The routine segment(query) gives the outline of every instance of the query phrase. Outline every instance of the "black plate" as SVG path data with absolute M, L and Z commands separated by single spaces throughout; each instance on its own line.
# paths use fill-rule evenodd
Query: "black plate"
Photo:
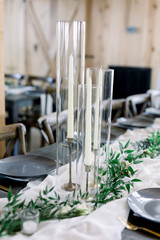
M 15 178 L 35 178 L 44 176 L 48 174 L 56 168 L 56 163 L 55 161 L 44 157 L 31 155 L 16 155 L 18 156 L 13 156 L 6 158 L 5 158 L 0 161 L 0 174 L 10 177 Z
M 153 221 L 160 223 L 160 188 L 146 188 L 132 193 L 128 198 L 128 204 L 132 211 L 140 216 L 150 220 Z

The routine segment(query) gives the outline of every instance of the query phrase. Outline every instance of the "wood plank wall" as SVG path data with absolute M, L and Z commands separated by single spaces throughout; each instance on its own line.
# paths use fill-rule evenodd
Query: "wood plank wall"
M 0 57 L 0 104 L 1 102 L 0 107 L 0 125 L 4 125 L 5 106 L 4 105 L 4 79 L 3 74 L 4 76 L 4 71 L 3 66 L 4 68 L 3 55 L 3 33 L 4 35 L 3 27 L 3 0 L 0 0 L 0 54 L 1 52 Z
M 19 72 L 28 74 L 55 75 L 55 60 L 56 42 L 55 37 L 56 25 L 56 21 L 64 19 L 85 20 L 87 24 L 86 41 L 86 66 L 102 67 L 106 67 L 111 64 L 118 65 L 133 66 L 148 67 L 152 67 L 152 83 L 151 87 L 155 88 L 158 71 L 160 67 L 160 33 L 159 29 L 160 15 L 160 0 L 70 0 L 32 0 L 28 1 L 18 0 L 4 0 L 5 26 L 5 72 Z
M 5 123 L 5 109 L 4 92 L 4 71 L 3 52 L 3 47 L 4 49 L 3 43 L 4 45 L 3 37 L 4 33 L 3 28 L 3 0 L 0 0 L 0 125 L 4 125 Z M 4 143 L 0 142 L 0 158 L 2 154 L 4 149 Z

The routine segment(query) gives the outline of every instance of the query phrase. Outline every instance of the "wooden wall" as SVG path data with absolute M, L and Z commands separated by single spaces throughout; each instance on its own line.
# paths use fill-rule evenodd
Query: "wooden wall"
M 4 123 L 5 108 L 4 103 L 4 76 L 3 78 L 4 72 L 4 68 L 3 70 L 4 66 L 3 57 L 4 57 L 3 52 L 3 33 L 4 35 L 3 28 L 3 0 L 0 0 L 0 125 L 3 125 Z
M 3 33 L 4 35 L 3 28 L 3 0 L 0 0 L 0 125 L 4 125 L 5 121 L 5 114 L 4 97 L 4 68 L 3 55 L 4 57 L 3 52 Z M 0 156 L 1 158 L 4 148 L 4 143 L 0 142 Z
M 160 16 L 160 0 L 70 0 L 19 0 L 4 0 L 5 23 L 4 27 L 5 33 L 5 72 L 19 72 L 28 74 L 49 75 L 55 76 L 55 62 L 56 42 L 55 38 L 56 26 L 56 21 L 66 19 L 85 20 L 87 25 L 86 40 L 86 66 L 102 67 L 106 67 L 111 64 L 118 65 L 133 66 L 148 67 L 152 67 L 152 88 L 156 87 L 155 86 L 158 70 L 160 67 L 160 32 L 159 28 Z M 126 29 L 130 28 L 130 32 Z

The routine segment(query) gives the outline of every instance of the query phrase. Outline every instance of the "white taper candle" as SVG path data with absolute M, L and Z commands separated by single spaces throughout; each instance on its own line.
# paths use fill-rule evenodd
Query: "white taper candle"
M 100 101 L 99 103 L 100 97 L 100 88 L 102 85 L 102 68 L 100 68 L 98 76 L 98 81 L 97 85 L 96 98 L 95 111 L 95 115 L 94 130 L 94 144 L 93 149 L 96 149 L 97 151 L 98 147 L 98 134 L 99 126 L 98 128 L 99 124 L 99 107 Z
M 87 94 L 86 111 L 86 123 L 85 140 L 85 155 L 84 164 L 88 166 L 92 165 L 91 164 L 91 136 L 92 138 L 91 129 L 91 122 L 92 106 L 92 81 L 89 75 L 87 75 Z
M 67 138 L 73 138 L 73 127 L 74 123 L 73 106 L 73 56 L 71 53 L 69 60 L 69 73 L 68 90 L 68 113 L 67 130 Z

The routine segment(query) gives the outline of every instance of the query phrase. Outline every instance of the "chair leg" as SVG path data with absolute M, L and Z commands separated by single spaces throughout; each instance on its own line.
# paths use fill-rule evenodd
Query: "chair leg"
M 26 141 L 27 151 L 30 151 L 30 134 L 31 130 L 30 127 L 26 127 L 26 131 L 27 129 L 26 134 Z

